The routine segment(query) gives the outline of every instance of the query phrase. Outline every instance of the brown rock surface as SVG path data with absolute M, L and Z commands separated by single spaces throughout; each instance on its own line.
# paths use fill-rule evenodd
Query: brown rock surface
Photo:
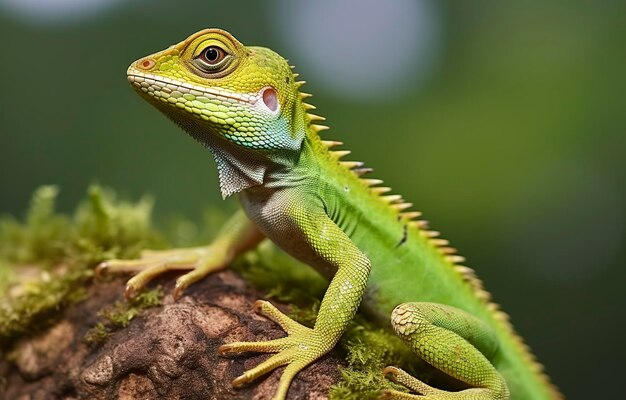
M 84 340 L 85 333 L 102 319 L 97 314 L 102 308 L 122 298 L 124 280 L 120 278 L 107 282 L 93 284 L 88 290 L 88 299 L 68 308 L 56 324 L 35 337 L 22 339 L 15 344 L 13 350 L 14 362 L 0 361 L 0 375 L 5 378 L 4 389 L 0 384 L 0 398 L 9 400 L 76 399 L 271 399 L 281 373 L 282 368 L 244 388 L 234 390 L 229 383 L 232 379 L 265 359 L 269 355 L 252 355 L 229 358 L 217 356 L 217 348 L 224 343 L 241 340 L 266 340 L 284 336 L 283 331 L 274 323 L 253 313 L 253 302 L 263 296 L 252 289 L 235 273 L 229 271 L 216 274 L 192 286 L 179 301 L 175 302 L 169 294 L 164 297 L 163 305 L 145 310 L 126 327 L 113 332 L 103 344 L 87 345 Z M 338 366 L 342 361 L 337 352 L 333 352 L 300 373 L 291 385 L 289 399 L 313 400 L 327 398 L 328 389 L 339 377 Z M 166 293 L 171 292 L 173 281 L 171 277 L 162 280 Z M 281 309 L 287 308 L 273 302 Z

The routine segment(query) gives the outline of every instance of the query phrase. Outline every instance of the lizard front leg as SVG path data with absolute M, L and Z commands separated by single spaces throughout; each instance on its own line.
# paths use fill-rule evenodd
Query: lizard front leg
M 505 381 L 488 359 L 494 355 L 498 348 L 497 338 L 491 329 L 474 316 L 456 308 L 440 304 L 439 303 L 407 303 L 397 306 L 392 313 L 391 321 L 396 334 L 422 359 L 436 368 L 469 385 L 469 389 L 456 392 L 450 392 L 434 388 L 396 367 L 388 367 L 383 371 L 388 377 L 420 395 L 410 394 L 393 390 L 385 391 L 381 397 L 386 399 L 405 400 L 409 399 L 422 400 L 508 400 L 509 392 Z
M 236 256 L 245 252 L 255 247 L 264 239 L 263 235 L 247 217 L 244 212 L 240 210 L 233 215 L 223 227 L 215 240 L 209 245 L 201 247 L 172 249 L 160 251 L 147 250 L 141 253 L 141 258 L 134 260 L 109 260 L 102 263 L 96 268 L 96 274 L 128 272 L 137 273 L 127 283 L 125 294 L 127 298 L 131 297 L 153 279 L 166 272 L 176 270 L 183 270 L 190 271 L 177 279 L 174 291 L 174 297 L 178 298 L 186 288 L 209 274 L 226 268 Z
M 228 354 L 246 352 L 262 352 L 277 353 L 254 368 L 245 372 L 233 381 L 234 386 L 245 384 L 281 366 L 287 366 L 281 376 L 274 400 L 285 400 L 291 381 L 298 372 L 333 348 L 354 316 L 363 296 L 370 269 L 370 262 L 343 231 L 321 210 L 317 213 L 312 213 L 308 210 L 301 209 L 293 212 L 293 218 L 306 239 L 298 245 L 309 247 L 317 257 L 319 262 L 336 271 L 322 300 L 317 318 L 313 328 L 306 327 L 294 321 L 267 302 L 258 302 L 255 306 L 256 311 L 278 323 L 288 333 L 287 337 L 263 342 L 239 342 L 223 345 L 220 349 L 220 354 Z

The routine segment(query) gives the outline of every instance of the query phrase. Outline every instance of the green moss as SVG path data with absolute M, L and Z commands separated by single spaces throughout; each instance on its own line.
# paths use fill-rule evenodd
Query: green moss
M 108 338 L 111 332 L 107 326 L 104 322 L 99 322 L 85 334 L 84 339 L 85 343 L 90 344 L 104 343 Z
M 136 203 L 118 201 L 113 194 L 95 186 L 89 187 L 87 200 L 80 204 L 73 216 L 62 215 L 55 212 L 55 200 L 59 190 L 52 186 L 45 186 L 36 190 L 23 223 L 10 216 L 0 218 L 0 300 L 0 344 L 5 345 L 18 336 L 35 332 L 49 325 L 65 307 L 83 298 L 85 294 L 85 287 L 93 275 L 93 268 L 99 262 L 107 258 L 136 256 L 141 248 L 163 245 L 165 240 L 152 227 L 150 221 L 152 201 L 145 198 Z
M 100 315 L 107 319 L 112 325 L 119 327 L 126 327 L 130 321 L 138 315 L 139 315 L 142 310 L 160 305 L 163 297 L 163 290 L 159 287 L 152 289 L 143 291 L 128 301 L 116 301 L 112 307 L 106 308 L 100 312 Z
M 342 368 L 340 381 L 332 387 L 329 396 L 330 400 L 359 400 L 378 399 L 381 390 L 391 388 L 402 390 L 400 386 L 392 383 L 383 376 L 382 371 L 384 367 L 391 365 L 403 368 L 409 372 L 414 372 L 410 365 L 415 361 L 415 357 L 399 339 L 390 332 L 380 328 L 368 321 L 361 314 L 357 316 L 340 341 L 340 344 L 346 352 L 347 368 Z
M 115 330 L 125 327 L 129 324 L 131 320 L 138 316 L 143 310 L 160 305 L 163 297 L 163 291 L 161 287 L 142 291 L 138 295 L 127 301 L 116 301 L 112 306 L 106 307 L 99 312 L 99 316 L 105 320 L 99 322 L 91 329 L 86 334 L 84 340 L 89 344 L 94 344 L 103 342 L 107 339 L 109 334 Z
M 48 326 L 53 322 L 59 311 L 68 305 L 80 300 L 85 297 L 85 290 L 81 286 L 91 275 L 90 271 L 73 268 L 58 276 L 53 276 L 45 272 L 41 280 L 23 284 L 22 288 L 23 292 L 18 296 L 8 301 L 3 300 L 0 310 L 0 344 L 5 344 L 15 337 L 25 333 L 35 332 L 35 324 L 38 329 Z
M 15 272 L 6 261 L 0 259 L 0 293 L 6 293 L 10 287 L 16 280 L 16 276 Z
M 299 305 L 311 305 L 311 302 L 320 301 L 329 283 L 310 267 L 295 260 L 269 242 L 265 242 L 255 251 L 246 254 L 234 265 L 234 269 L 256 288 L 266 293 L 267 297 L 276 299 L 281 302 Z
M 134 203 L 116 200 L 115 195 L 112 191 L 106 191 L 97 186 L 91 186 L 88 191 L 88 200 L 80 204 L 74 216 L 74 224 L 75 230 L 69 250 L 68 256 L 84 263 L 96 263 L 106 259 L 137 257 L 142 249 L 164 247 L 167 243 L 163 235 L 152 226 L 151 217 L 153 202 L 151 198 L 145 197 Z
M 34 193 L 27 214 L 23 223 L 12 217 L 6 215 L 0 219 L 0 258 L 4 263 L 3 271 L 7 268 L 6 263 L 17 264 L 41 263 L 49 266 L 60 261 L 64 253 L 63 248 L 70 235 L 70 221 L 67 216 L 59 215 L 54 212 L 55 200 L 59 190 L 53 186 L 43 186 Z

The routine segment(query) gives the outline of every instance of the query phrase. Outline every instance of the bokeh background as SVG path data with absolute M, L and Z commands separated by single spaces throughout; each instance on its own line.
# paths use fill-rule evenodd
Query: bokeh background
M 298 67 L 319 110 L 332 128 L 327 137 L 346 142 L 355 157 L 376 169 L 375 174 L 416 205 L 464 254 L 548 369 L 552 377 L 570 399 L 623 397 L 626 312 L 625 234 L 626 190 L 626 3 L 622 1 L 532 1 L 528 2 L 403 0 L 388 1 L 247 1 L 0 0 L 0 213 L 22 214 L 33 190 L 43 183 L 61 186 L 60 209 L 70 211 L 93 181 L 113 187 L 131 200 L 149 192 L 157 199 L 156 217 L 160 224 L 177 215 L 197 220 L 207 207 L 234 207 L 221 202 L 214 163 L 208 153 L 136 96 L 124 79 L 129 62 L 167 46 L 206 26 L 226 28 L 244 43 L 272 47 Z

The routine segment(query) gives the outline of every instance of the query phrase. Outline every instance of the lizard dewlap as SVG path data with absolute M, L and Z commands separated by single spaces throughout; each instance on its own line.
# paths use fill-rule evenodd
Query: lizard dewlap
M 128 297 L 167 270 L 187 270 L 177 281 L 174 296 L 179 297 L 188 286 L 211 273 L 226 268 L 234 258 L 268 239 L 327 278 L 329 283 L 313 328 L 295 322 L 266 301 L 258 301 L 254 310 L 279 324 L 288 336 L 272 341 L 225 343 L 220 349 L 221 354 L 248 352 L 274 353 L 270 358 L 233 380 L 234 387 L 249 383 L 279 367 L 284 367 L 273 399 L 287 399 L 289 387 L 297 373 L 333 348 L 361 305 L 372 318 L 391 328 L 423 360 L 468 388 L 454 392 L 435 387 L 391 365 L 383 372 L 411 393 L 390 390 L 381 394 L 387 399 L 536 400 L 561 398 L 529 351 L 471 269 L 460 264 L 465 260 L 436 232 L 430 230 L 411 205 L 382 185 L 382 181 L 363 177 L 371 171 L 360 162 L 340 160 L 350 151 L 332 149 L 342 143 L 322 140 L 318 133 L 328 128 L 318 123 L 324 119 L 312 113 L 297 77 L 285 59 L 267 48 L 246 46 L 221 29 L 205 29 L 164 50 L 137 60 L 128 69 L 128 80 L 137 92 L 210 151 L 216 160 L 223 197 L 237 193 L 243 208 L 232 217 L 214 242 L 207 246 L 147 253 L 139 260 L 109 260 L 98 267 L 112 272 L 141 271 L 127 282 Z

